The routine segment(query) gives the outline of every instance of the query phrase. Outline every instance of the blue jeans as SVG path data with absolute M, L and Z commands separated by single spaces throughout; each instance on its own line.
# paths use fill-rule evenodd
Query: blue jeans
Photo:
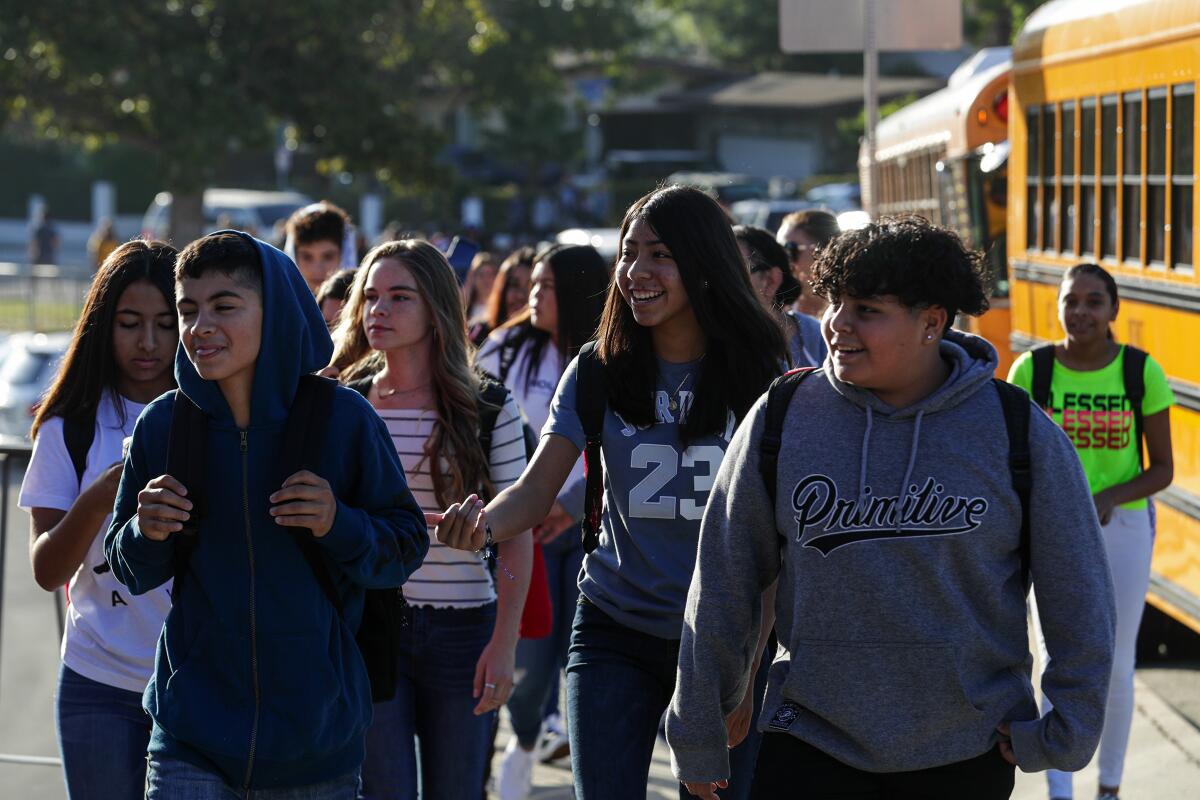
M 568 660 L 567 697 L 572 766 L 577 800 L 607 800 L 611 798 L 644 798 L 659 722 L 675 689 L 679 641 L 662 639 L 624 627 L 581 596 L 575 619 Z M 750 783 L 752 774 L 738 772 L 743 744 L 731 751 L 731 787 Z M 680 798 L 691 797 L 680 785 Z
M 245 790 L 231 787 L 217 774 L 181 760 L 150 756 L 145 800 L 357 800 L 360 783 L 357 772 L 328 781 L 304 786 L 269 789 Z
M 406 608 L 401 636 L 398 685 L 394 699 L 374 705 L 374 720 L 366 735 L 366 759 L 363 766 L 363 800 L 416 800 L 480 800 L 495 711 L 476 717 L 473 712 L 478 701 L 472 696 L 476 663 L 495 630 L 496 604 L 466 609 Z
M 576 525 L 543 547 L 553 615 L 551 635 L 540 639 L 522 639 L 517 647 L 516 666 L 520 678 L 507 704 L 514 733 L 523 749 L 530 749 L 535 745 L 543 718 L 557 710 L 559 670 L 565 667 L 575 611 L 579 595 L 578 578 L 584 555 L 579 529 Z
M 87 678 L 62 665 L 60 670 L 56 708 L 56 724 L 68 796 L 72 800 L 139 800 L 145 795 L 146 753 L 152 724 L 151 717 L 142 709 L 142 694 L 107 685 Z

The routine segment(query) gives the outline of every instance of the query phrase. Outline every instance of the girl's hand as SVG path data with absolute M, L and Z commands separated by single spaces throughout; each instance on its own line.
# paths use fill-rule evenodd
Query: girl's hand
M 96 512 L 111 513 L 114 505 L 123 469 L 123 462 L 119 461 L 111 465 L 83 491 L 87 496 L 87 501 Z
M 182 523 L 189 519 L 193 504 L 186 498 L 187 490 L 179 481 L 168 475 L 162 475 L 149 481 L 146 486 L 138 495 L 137 519 L 140 532 L 149 539 L 156 541 L 164 541 L 173 533 L 182 529 Z
M 1102 525 L 1107 525 L 1111 520 L 1116 504 L 1106 489 L 1093 495 L 1093 500 L 1099 520 Z
M 754 689 L 754 677 L 758 671 L 756 667 L 751 673 L 751 681 L 739 706 L 727 716 L 725 720 L 728 734 L 728 747 L 732 749 L 740 744 L 748 734 L 753 719 Z
M 515 643 L 500 642 L 494 636 L 483 650 L 477 663 L 474 679 L 473 697 L 480 700 L 473 713 L 478 716 L 500 708 L 509 698 L 513 690 L 515 666 Z
M 435 538 L 442 544 L 455 549 L 476 552 L 483 548 L 486 540 L 486 519 L 483 512 L 484 502 L 475 494 L 471 494 L 462 504 L 454 504 L 441 514 L 425 514 L 427 525 L 435 528 Z
M 552 507 L 550 512 L 542 523 L 533 529 L 533 537 L 535 542 L 545 545 L 555 540 L 565 531 L 574 525 L 574 521 L 557 500 Z
M 683 782 L 683 784 L 690 794 L 703 800 L 719 800 L 716 790 L 728 788 L 728 780 L 722 780 L 715 782 Z

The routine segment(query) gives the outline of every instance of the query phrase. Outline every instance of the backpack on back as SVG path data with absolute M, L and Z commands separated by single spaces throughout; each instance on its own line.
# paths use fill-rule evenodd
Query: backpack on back
M 1138 463 L 1139 471 L 1144 468 L 1145 460 L 1143 434 L 1143 418 L 1142 405 L 1145 395 L 1144 370 L 1148 356 L 1146 352 L 1129 345 L 1124 345 L 1122 375 L 1125 392 L 1133 411 L 1133 432 L 1138 448 Z M 1049 411 L 1051 404 L 1051 387 L 1055 357 L 1055 345 L 1047 344 L 1032 349 L 1033 375 L 1031 396 L 1038 407 Z
M 1020 559 L 1022 581 L 1027 591 L 1030 584 L 1030 498 L 1032 487 L 1031 456 L 1029 444 L 1030 404 L 1028 395 L 1020 388 L 993 378 L 992 383 L 998 393 L 1004 416 L 1009 446 L 1008 463 L 1012 485 L 1021 504 Z M 811 375 L 820 372 L 820 368 L 802 368 L 783 374 L 770 385 L 764 410 L 765 423 L 760 442 L 760 473 L 773 508 L 776 502 L 778 457 L 782 442 L 783 425 L 792 399 L 800 384 Z
M 584 345 L 579 352 L 577 364 L 576 409 L 585 433 L 584 465 L 585 475 L 585 488 L 584 511 L 581 527 L 583 547 L 586 554 L 593 552 L 598 545 L 602 522 L 603 502 L 603 470 L 601 444 L 604 417 L 608 402 L 608 390 L 604 367 L 596 351 L 596 341 Z
M 178 535 L 175 549 L 173 598 L 178 598 L 191 557 L 197 545 L 196 530 L 206 511 L 206 461 L 208 418 L 183 392 L 176 391 L 168 443 L 167 472 L 188 488 L 188 498 L 193 504 L 192 516 Z M 333 405 L 336 382 L 313 375 L 303 375 L 300 379 L 285 427 L 283 443 L 278 464 L 278 484 L 302 469 L 318 471 Z M 373 702 L 379 702 L 393 698 L 396 689 L 401 613 L 405 604 L 401 587 L 367 591 L 362 620 L 355 637 L 369 676 Z M 344 615 L 344 604 L 320 547 L 307 529 L 289 528 L 323 592 L 339 616 Z

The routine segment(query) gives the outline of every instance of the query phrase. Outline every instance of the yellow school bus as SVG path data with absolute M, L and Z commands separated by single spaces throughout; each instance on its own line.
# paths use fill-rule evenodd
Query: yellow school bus
M 987 252 L 997 277 L 990 310 L 980 318 L 966 320 L 966 327 L 990 340 L 1001 356 L 997 375 L 1006 377 L 1012 358 L 1008 343 L 1010 331 L 1005 264 L 1007 123 L 1010 52 L 1008 48 L 988 48 L 980 52 L 952 74 L 948 86 L 907 106 L 882 120 L 876 131 L 876 185 L 872 185 L 865 150 L 860 159 L 860 178 L 869 213 L 874 217 L 891 214 L 914 213 L 956 231 L 970 246 Z
M 1200 356 L 1200 284 L 1197 280 L 1195 219 L 1196 83 L 1200 60 L 1200 3 L 1190 0 L 1054 0 L 1032 14 L 1014 46 L 1011 87 L 1008 249 L 1014 352 L 1062 336 L 1056 309 L 1057 288 L 1064 269 L 1079 262 L 1098 262 L 1115 275 L 1122 297 L 1115 337 L 1149 351 L 1163 366 L 1179 402 L 1171 414 L 1176 477 L 1173 486 L 1158 496 L 1158 528 L 1148 602 L 1200 632 Z

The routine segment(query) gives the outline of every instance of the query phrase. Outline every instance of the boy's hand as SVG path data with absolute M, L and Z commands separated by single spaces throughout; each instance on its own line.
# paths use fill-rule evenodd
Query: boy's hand
M 435 537 L 440 543 L 455 549 L 477 552 L 484 546 L 486 538 L 485 533 L 486 520 L 483 513 L 484 503 L 476 494 L 472 494 L 461 504 L 454 504 L 441 514 L 425 514 L 427 525 L 435 527 Z
M 314 537 L 322 539 L 331 529 L 336 513 L 336 502 L 328 481 L 307 470 L 301 470 L 285 480 L 281 489 L 270 496 L 269 501 L 273 504 L 269 511 L 278 525 L 308 528 Z
M 715 782 L 683 782 L 683 784 L 690 794 L 703 800 L 719 800 L 716 790 L 728 788 L 728 780 L 722 780 Z
M 193 504 L 186 498 L 187 490 L 180 482 L 168 475 L 162 475 L 151 480 L 138 495 L 138 503 L 137 516 L 139 529 L 144 536 L 155 541 L 164 541 L 173 533 L 182 529 L 182 523 L 189 519 Z

